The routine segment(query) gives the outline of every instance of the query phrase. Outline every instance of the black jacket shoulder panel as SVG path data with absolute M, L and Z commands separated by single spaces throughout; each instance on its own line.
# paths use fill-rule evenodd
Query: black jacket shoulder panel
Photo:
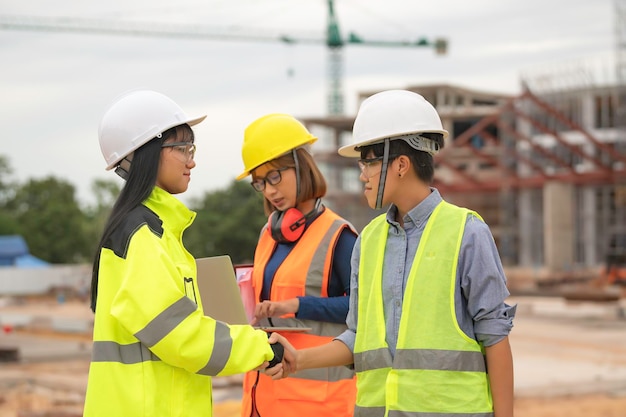
M 103 246 L 112 250 L 118 257 L 125 258 L 127 254 L 129 244 L 136 231 L 140 229 L 143 225 L 147 225 L 154 235 L 161 239 L 163 232 L 162 221 L 158 215 L 143 205 L 140 205 L 133 209 L 122 222 L 113 232 Z

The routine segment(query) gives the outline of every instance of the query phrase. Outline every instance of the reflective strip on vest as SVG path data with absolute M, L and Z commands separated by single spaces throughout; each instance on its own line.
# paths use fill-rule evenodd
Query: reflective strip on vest
M 454 302 L 457 262 L 468 213 L 479 217 L 476 213 L 442 202 L 432 213 L 418 247 L 413 265 L 408 277 L 404 294 L 396 354 L 392 361 L 386 341 L 382 294 L 382 269 L 389 225 L 384 214 L 370 223 L 363 232 L 359 276 L 359 317 L 355 347 L 355 366 L 358 390 L 355 416 L 434 417 L 471 416 L 482 417 L 493 416 L 493 409 L 482 346 L 462 332 L 456 320 Z
M 346 223 L 340 219 L 335 219 L 317 247 L 307 273 L 307 278 L 305 290 L 305 295 L 322 296 L 328 296 L 327 291 L 327 285 L 329 277 L 329 271 L 325 271 L 327 264 L 327 260 L 331 247 L 331 243 L 334 245 L 339 235 L 338 232 L 345 227 Z
M 455 371 L 478 372 L 486 372 L 485 361 L 484 355 L 480 352 L 444 350 L 414 349 L 401 349 L 396 351 L 396 355 L 393 364 L 394 368 L 399 369 L 413 369 L 436 370 Z M 354 355 L 355 361 L 355 371 L 358 372 L 382 368 L 390 368 L 392 362 L 388 348 L 360 352 Z M 380 364 L 373 369 L 374 364 Z
M 390 409 L 386 417 L 458 417 L 460 414 L 435 413 L 427 412 L 412 412 L 393 410 Z M 368 408 L 364 408 L 357 406 L 355 408 L 355 416 L 364 417 L 380 417 L 385 416 L 385 407 Z M 493 417 L 493 413 L 466 413 L 461 415 L 464 417 Z

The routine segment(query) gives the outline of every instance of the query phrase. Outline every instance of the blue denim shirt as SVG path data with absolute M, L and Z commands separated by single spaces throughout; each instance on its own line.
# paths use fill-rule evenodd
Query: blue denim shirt
M 467 220 L 466 226 L 461 244 L 456 281 L 455 306 L 457 319 L 461 329 L 468 337 L 473 338 L 487 346 L 495 344 L 508 335 L 512 327 L 516 306 L 509 306 L 503 301 L 509 296 L 502 264 L 489 227 L 482 221 L 471 214 Z M 440 193 L 434 187 L 430 195 L 406 214 L 403 220 L 404 227 L 394 220 L 398 209 L 392 205 L 387 212 L 387 220 L 390 224 L 383 265 L 383 297 L 386 331 L 386 339 L 393 357 L 395 353 L 402 309 L 403 296 L 407 280 L 419 243 L 427 222 L 434 209 L 442 200 Z M 359 270 L 361 237 L 359 236 L 355 244 L 351 260 L 351 284 L 349 310 L 346 322 L 349 328 L 335 339 L 344 342 L 353 352 L 358 318 L 358 296 L 357 279 Z

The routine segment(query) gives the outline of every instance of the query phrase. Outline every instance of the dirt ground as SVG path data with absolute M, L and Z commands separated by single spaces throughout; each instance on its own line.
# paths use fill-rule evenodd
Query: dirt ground
M 89 358 L 83 357 L 66 357 L 60 360 L 38 360 L 31 362 L 0 362 L 0 417 L 81 417 L 89 363 Z M 620 386 L 609 386 L 609 389 L 591 390 L 584 393 L 565 395 L 553 392 L 534 392 L 515 398 L 515 417 L 626 417 L 626 388 L 623 377 L 619 377 Z M 239 417 L 240 378 L 214 378 L 214 417 Z M 38 303 L 37 308 L 29 308 L 29 311 L 44 315 L 61 317 L 92 316 L 84 304 L 78 307 L 69 305 L 60 306 Z M 43 343 L 51 343 L 62 339 L 71 340 L 75 339 L 88 344 L 91 339 L 89 334 L 73 335 L 53 333 L 40 330 L 14 330 L 12 336 L 23 334 L 42 336 Z M 595 363 L 608 355 L 622 359 L 626 348 L 626 338 L 622 341 L 621 329 L 616 343 L 605 352 L 595 351 L 593 346 L 584 351 L 577 351 L 581 355 L 589 355 Z M 520 321 L 519 338 L 515 341 L 521 349 L 528 336 Z M 570 349 L 581 349 L 586 347 L 580 343 L 574 347 L 571 341 L 563 342 Z M 0 345 L 9 337 L 0 330 Z M 538 323 L 532 322 L 532 326 L 525 327 L 540 332 Z M 8 312 L 9 306 L 0 306 L 0 312 Z M 540 333 L 542 343 L 546 344 L 545 335 Z M 623 359 L 609 363 L 619 365 Z M 594 322 L 596 327 L 601 326 L 603 322 Z M 532 346 L 537 350 L 536 339 Z M 18 312 L 12 306 L 11 313 Z
M 0 417 L 77 417 L 82 415 L 83 392 L 82 388 L 88 367 L 88 360 L 28 364 L 10 364 L 0 365 Z M 570 396 L 517 398 L 515 402 L 515 417 L 626 417 L 626 391 L 620 395 L 599 394 Z M 213 417 L 239 417 L 240 405 L 236 399 L 228 399 L 215 402 Z M 219 384 L 225 386 L 216 389 L 217 394 L 228 388 L 228 384 Z M 233 386 L 230 388 L 236 391 L 239 387 Z M 72 384 L 72 378 L 76 383 Z
M 515 407 L 515 417 L 622 417 L 626 416 L 626 395 L 621 397 L 608 397 L 604 395 L 592 395 L 575 398 L 566 397 L 552 398 L 525 398 L 516 400 Z M 239 403 L 233 401 L 229 401 L 221 404 L 216 404 L 214 412 L 214 417 L 239 417 Z

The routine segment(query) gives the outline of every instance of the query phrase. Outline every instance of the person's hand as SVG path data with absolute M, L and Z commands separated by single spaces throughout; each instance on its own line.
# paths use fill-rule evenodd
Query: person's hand
M 265 368 L 264 373 L 274 379 L 280 379 L 285 378 L 297 370 L 297 351 L 284 337 L 275 332 L 270 335 L 269 342 L 271 343 L 279 343 L 284 347 L 283 361 L 272 368 Z
M 257 367 L 258 368 L 253 369 L 253 371 L 263 371 L 269 366 L 269 362 L 268 361 L 264 361 L 262 364 Z
M 294 314 L 298 312 L 299 308 L 299 299 L 297 298 L 280 301 L 272 301 L 266 300 L 256 305 L 254 314 L 255 318 L 254 324 L 255 323 L 264 318 L 273 317 L 279 317 L 283 315 L 292 313 Z

